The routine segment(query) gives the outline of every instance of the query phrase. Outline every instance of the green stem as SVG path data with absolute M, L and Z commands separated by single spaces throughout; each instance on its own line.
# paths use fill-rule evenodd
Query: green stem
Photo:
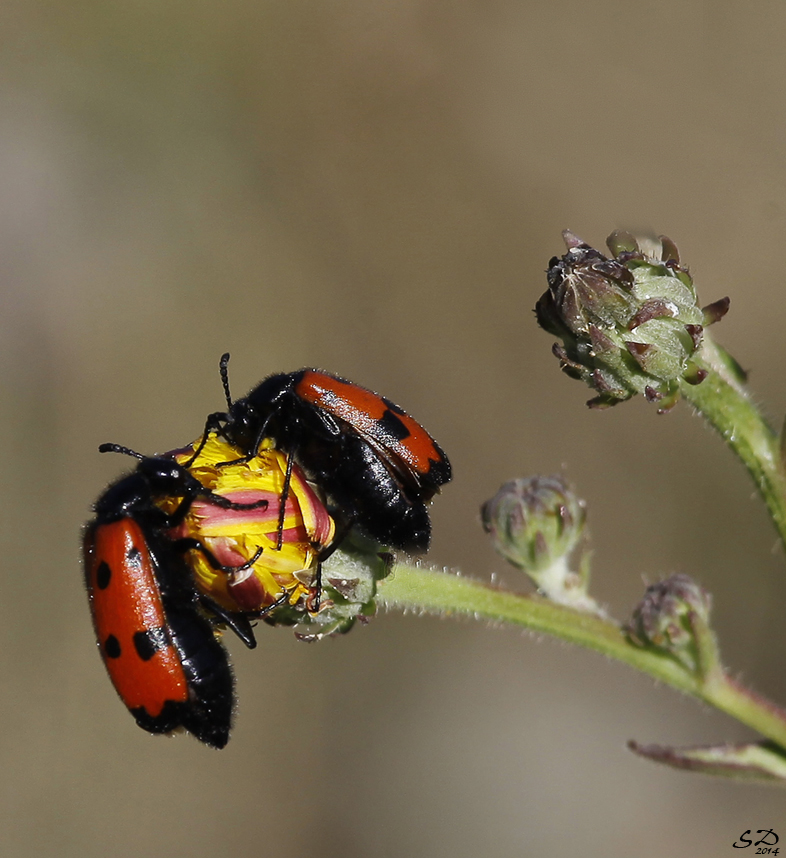
M 730 355 L 713 341 L 705 331 L 705 339 L 697 364 L 709 373 L 702 383 L 695 386 L 681 381 L 681 393 L 708 422 L 715 428 L 748 469 L 767 507 L 783 543 L 786 548 L 786 482 L 777 433 L 769 426 L 753 402 L 745 383 L 744 374 Z
M 786 713 L 770 702 L 741 687 L 718 668 L 704 677 L 696 676 L 672 658 L 631 644 L 620 627 L 613 622 L 535 597 L 523 596 L 497 589 L 477 581 L 444 572 L 397 563 L 392 575 L 379 584 L 379 601 L 388 607 L 440 614 L 458 614 L 516 625 L 586 647 L 627 664 L 680 691 L 691 694 L 749 726 L 786 749 Z
M 785 749 L 784 732 L 786 725 L 786 713 L 769 700 L 744 687 L 725 673 L 720 673 L 705 684 L 701 696 L 704 701 L 752 728 L 764 736 L 771 739 Z

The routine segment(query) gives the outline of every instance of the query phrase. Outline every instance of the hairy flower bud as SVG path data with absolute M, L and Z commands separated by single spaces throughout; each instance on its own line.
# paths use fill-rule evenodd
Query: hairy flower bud
M 531 478 L 514 480 L 504 484 L 493 498 L 483 504 L 481 511 L 484 530 L 491 535 L 496 550 L 510 562 L 529 573 L 535 573 L 552 565 L 554 561 L 570 553 L 582 535 L 586 516 L 585 503 L 574 494 L 560 476 L 536 476 Z
M 666 580 L 648 587 L 641 602 L 636 608 L 627 629 L 629 640 L 638 646 L 656 649 L 673 657 L 692 672 L 704 674 L 718 660 L 714 637 L 709 626 L 711 599 L 710 594 L 687 575 L 677 574 Z
M 315 616 L 292 615 L 292 622 L 297 625 L 295 632 L 300 640 L 313 641 L 332 634 L 348 632 L 356 622 L 365 623 L 376 614 L 376 599 L 378 583 L 390 573 L 393 563 L 393 555 L 379 550 L 380 546 L 353 531 L 337 550 L 323 563 L 322 574 L 324 591 L 330 603 Z
M 580 609 L 599 612 L 597 605 L 587 594 L 588 565 L 585 561 L 580 572 L 571 571 L 569 557 L 583 537 L 587 506 L 570 488 L 560 476 L 536 476 L 531 478 L 514 480 L 503 485 L 494 497 L 483 504 L 481 510 L 483 529 L 490 534 L 495 550 L 511 563 L 526 572 L 541 593 L 554 601 Z
M 563 341 L 552 348 L 567 375 L 583 380 L 599 394 L 587 403 L 592 407 L 608 407 L 641 392 L 649 401 L 660 401 L 662 411 L 676 403 L 680 379 L 699 384 L 707 374 L 692 361 L 702 342 L 704 327 L 721 318 L 728 308 L 728 298 L 701 309 L 698 305 L 693 282 L 686 268 L 681 267 L 676 246 L 664 236 L 654 242 L 616 230 L 606 241 L 614 258 L 608 258 L 566 230 L 563 234 L 569 252 L 551 260 L 547 276 L 549 287 L 534 308 L 540 326 Z

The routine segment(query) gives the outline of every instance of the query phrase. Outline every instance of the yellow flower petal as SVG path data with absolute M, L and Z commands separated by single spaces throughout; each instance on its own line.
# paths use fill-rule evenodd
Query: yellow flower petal
M 198 588 L 229 610 L 249 612 L 265 608 L 286 592 L 292 605 L 310 594 L 302 573 L 315 573 L 320 551 L 331 542 L 335 534 L 335 524 L 315 490 L 297 465 L 293 466 L 282 531 L 282 545 L 278 547 L 280 504 L 287 470 L 287 456 L 274 448 L 271 439 L 264 439 L 256 456 L 248 462 L 237 462 L 238 450 L 212 432 L 190 470 L 206 488 L 236 503 L 253 503 L 265 499 L 268 505 L 250 510 L 226 510 L 204 498 L 193 503 L 185 520 L 172 534 L 174 538 L 189 537 L 203 544 L 227 570 L 213 569 L 204 552 L 194 549 L 187 554 Z M 182 464 L 188 462 L 201 439 L 173 455 Z M 262 553 L 250 568 L 240 569 L 257 554 L 261 547 Z M 169 512 L 176 507 L 178 499 L 168 499 L 166 507 Z

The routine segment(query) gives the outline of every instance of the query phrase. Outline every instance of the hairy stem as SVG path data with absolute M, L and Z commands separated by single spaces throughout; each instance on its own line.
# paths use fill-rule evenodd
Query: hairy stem
M 771 702 L 741 687 L 721 670 L 715 670 L 705 677 L 694 674 L 671 657 L 630 643 L 621 627 L 613 622 L 535 597 L 523 596 L 497 589 L 477 581 L 441 571 L 397 563 L 392 575 L 379 584 L 379 601 L 387 607 L 444 615 L 456 614 L 510 624 L 585 647 L 627 664 L 678 690 L 695 696 L 752 728 L 786 749 L 786 713 Z
M 715 343 L 705 332 L 705 340 L 696 363 L 709 373 L 701 384 L 695 385 L 681 382 L 681 393 L 716 430 L 748 469 L 779 533 L 782 542 L 786 548 L 786 482 L 777 433 L 769 426 L 753 402 L 746 386 L 744 374 L 731 356 Z

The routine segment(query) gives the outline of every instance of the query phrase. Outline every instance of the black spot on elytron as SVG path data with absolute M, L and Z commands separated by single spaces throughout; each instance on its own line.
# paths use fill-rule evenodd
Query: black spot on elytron
M 140 550 L 136 546 L 132 546 L 127 553 L 127 560 L 134 564 L 138 564 L 140 560 L 141 554 Z
M 397 415 L 393 411 L 388 408 L 378 422 L 384 434 L 389 435 L 400 441 L 410 436 L 411 432 Z
M 111 569 L 105 561 L 101 561 L 96 571 L 96 584 L 99 589 L 103 590 L 107 588 L 110 582 L 112 573 L 111 574 Z
M 380 397 L 385 404 L 389 410 L 399 415 L 406 415 L 406 412 L 397 405 L 385 397 Z
M 104 652 L 107 658 L 115 659 L 120 657 L 121 653 L 121 647 L 119 641 L 115 636 L 110 634 L 106 639 L 104 643 Z
M 133 637 L 133 641 L 135 649 L 139 657 L 144 661 L 148 661 L 160 650 L 164 649 L 168 646 L 169 642 L 168 636 L 165 629 L 161 628 L 155 628 L 136 632 Z

